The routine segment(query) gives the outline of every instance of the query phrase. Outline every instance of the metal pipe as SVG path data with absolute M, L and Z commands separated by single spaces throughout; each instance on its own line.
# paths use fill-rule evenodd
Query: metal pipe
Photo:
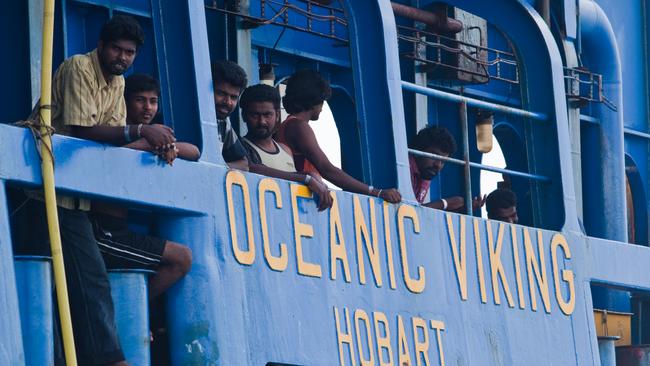
M 42 138 L 41 152 L 42 162 L 41 167 L 50 242 L 57 298 L 63 338 L 63 342 L 66 364 L 72 366 L 77 365 L 67 287 L 58 218 L 53 167 L 52 144 L 49 129 L 51 125 L 51 94 L 53 33 L 54 23 L 54 0 L 45 0 L 43 12 L 43 29 L 41 67 L 41 81 L 40 114 L 42 125 L 40 130 Z
M 463 142 L 464 175 L 465 185 L 465 207 L 467 215 L 472 215 L 472 187 L 471 183 L 470 160 L 470 155 L 468 137 L 467 103 L 464 101 L 460 103 L 459 110 L 459 118 Z
M 622 338 L 619 336 L 598 336 L 598 342 L 600 361 L 600 366 L 617 366 L 616 357 L 615 342 Z
M 115 309 L 115 317 L 117 332 L 125 358 L 133 365 L 151 365 L 150 346 L 148 296 L 147 286 L 148 278 L 152 271 L 134 269 L 136 270 L 113 270 L 108 273 L 111 289 L 111 295 Z
M 475 168 L 482 170 L 490 171 L 534 180 L 545 182 L 549 182 L 552 180 L 545 176 L 533 174 L 522 172 L 501 168 L 495 167 L 474 162 L 469 162 L 470 167 Z M 412 149 L 408 149 L 409 154 L 433 159 L 440 160 L 454 164 L 461 165 L 465 164 L 464 160 L 457 159 L 429 153 L 417 150 Z
M 650 139 L 650 134 L 644 132 L 638 131 L 628 128 L 624 128 L 624 132 L 626 135 L 630 135 L 640 137 L 646 139 Z
M 438 14 L 413 7 L 393 2 L 390 2 L 395 15 L 399 16 L 423 23 L 439 31 L 446 33 L 457 33 L 463 30 L 463 23 L 455 19 L 446 17 L 446 12 Z
M 487 102 L 480 100 L 462 96 L 425 87 L 405 81 L 401 81 L 403 89 L 445 100 L 457 102 L 464 102 L 469 106 L 476 107 L 497 112 L 529 118 L 544 121 L 548 120 L 547 114 L 532 112 L 520 109 Z
M 602 177 L 602 184 L 595 188 L 589 199 L 589 208 L 585 207 L 585 216 L 591 230 L 590 235 L 612 240 L 627 242 L 627 223 L 623 120 L 622 75 L 620 57 L 614 32 L 606 14 L 595 1 L 580 0 L 580 21 L 582 52 L 582 57 L 591 71 L 603 75 L 603 93 L 609 97 L 617 107 L 616 112 L 601 103 L 593 104 L 594 115 L 600 122 L 599 146 L 601 155 L 598 160 L 598 170 L 592 173 Z M 587 212 L 593 213 L 587 218 Z

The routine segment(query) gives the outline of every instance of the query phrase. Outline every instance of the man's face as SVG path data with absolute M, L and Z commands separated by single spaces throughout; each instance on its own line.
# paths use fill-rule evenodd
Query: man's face
M 438 175 L 444 166 L 444 161 L 422 157 L 416 157 L 416 162 L 422 179 L 426 180 L 430 180 L 437 175 Z M 431 146 L 423 150 L 426 152 L 446 157 L 450 155 L 435 147 Z
M 158 103 L 159 97 L 156 91 L 143 91 L 131 94 L 126 102 L 127 104 L 127 120 L 131 124 L 149 124 L 156 114 L 158 110 Z
M 248 133 L 254 140 L 262 140 L 271 137 L 275 130 L 276 125 L 278 121 L 280 112 L 274 108 L 273 102 L 254 102 L 249 104 L 243 112 L 242 116 L 248 127 Z
M 241 90 L 237 87 L 230 84 L 226 82 L 220 82 L 214 85 L 214 94 L 215 106 L 218 119 L 221 120 L 225 119 L 230 114 L 233 112 L 237 104 L 240 94 Z
M 497 208 L 491 218 L 495 220 L 514 224 L 518 224 L 518 217 L 517 213 L 516 206 L 505 208 Z
M 135 42 L 130 40 L 118 40 L 105 43 L 100 40 L 97 47 L 100 64 L 104 72 L 111 75 L 122 75 L 132 64 L 137 53 L 137 46 Z

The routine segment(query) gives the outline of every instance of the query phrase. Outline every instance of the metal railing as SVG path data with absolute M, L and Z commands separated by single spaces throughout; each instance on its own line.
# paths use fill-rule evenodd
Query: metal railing
M 419 52 L 403 53 L 403 57 L 409 58 L 424 64 L 462 72 L 485 79 L 484 84 L 494 79 L 511 84 L 520 84 L 518 64 L 514 53 L 465 42 L 449 37 L 416 28 L 405 26 L 398 26 L 398 40 L 413 44 L 414 48 L 421 47 L 427 57 L 417 56 Z M 478 66 L 483 71 L 478 71 L 445 62 L 447 57 L 452 55 L 463 58 Z
M 590 72 L 590 71 L 584 68 L 570 68 L 564 67 L 564 75 L 566 95 L 568 99 L 581 103 L 593 102 L 605 104 L 608 108 L 616 112 L 617 108 L 611 101 L 607 99 L 603 92 L 603 84 L 602 75 Z
M 474 162 L 469 162 L 470 167 L 493 172 L 505 174 L 545 182 L 551 182 L 550 178 L 545 176 L 528 173 L 502 168 L 492 166 Z M 409 154 L 447 162 L 458 165 L 464 165 L 466 161 L 462 160 L 429 153 L 413 149 L 408 149 Z
M 402 89 L 414 92 L 436 98 L 460 103 L 459 113 L 463 145 L 463 160 L 443 156 L 429 153 L 413 149 L 408 150 L 409 154 L 443 161 L 464 166 L 465 194 L 465 206 L 466 214 L 472 215 L 472 192 L 470 168 L 475 168 L 529 179 L 546 183 L 550 183 L 551 179 L 545 176 L 506 169 L 482 164 L 470 161 L 469 142 L 467 111 L 468 106 L 476 107 L 487 110 L 533 119 L 543 121 L 547 121 L 549 117 L 544 114 L 505 106 L 476 99 L 466 97 L 421 86 L 408 82 L 402 81 Z
M 322 37 L 332 39 L 345 44 L 349 43 L 347 32 L 347 22 L 343 9 L 309 0 L 259 0 L 259 15 L 245 14 L 237 1 L 223 1 L 222 6 L 219 1 L 213 0 L 211 5 L 205 5 L 206 9 L 216 10 L 220 12 L 237 16 L 243 19 L 245 27 L 253 28 L 265 25 L 275 25 L 290 29 L 312 34 Z M 317 23 L 328 23 L 327 32 L 315 30 Z M 302 6 L 295 4 L 301 2 Z
M 465 102 L 469 106 L 480 108 L 486 110 L 508 114 L 544 121 L 549 117 L 542 113 L 532 112 L 516 108 L 501 105 L 463 96 L 438 90 L 422 86 L 406 81 L 401 82 L 403 89 L 415 92 L 419 94 L 425 95 L 445 100 L 457 102 Z

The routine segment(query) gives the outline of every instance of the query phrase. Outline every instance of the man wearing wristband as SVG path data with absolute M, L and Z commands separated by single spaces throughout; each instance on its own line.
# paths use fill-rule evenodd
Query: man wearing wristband
M 103 142 L 122 145 L 138 135 L 138 126 L 125 127 L 126 108 L 123 95 L 124 81 L 122 75 L 132 64 L 139 48 L 144 42 L 144 33 L 134 18 L 117 14 L 102 27 L 96 49 L 86 54 L 73 56 L 65 60 L 55 72 L 52 83 L 52 123 L 58 133 Z M 107 272 L 94 237 L 92 225 L 88 217 L 89 201 L 82 198 L 57 195 L 58 215 L 66 272 L 77 358 L 79 365 L 127 365 L 117 337 L 113 306 Z M 12 216 L 12 236 L 18 253 L 35 253 L 47 254 L 48 234 L 45 212 L 41 192 L 27 191 L 27 197 Z M 155 148 L 169 147 L 175 141 L 173 132 L 168 128 L 142 128 L 139 132 Z
M 390 203 L 398 203 L 402 200 L 400 192 L 396 188 L 376 189 L 354 178 L 341 169 L 332 164 L 320 147 L 309 121 L 318 121 L 324 103 L 331 95 L 331 89 L 328 81 L 317 72 L 313 70 L 300 70 L 293 74 L 287 81 L 286 93 L 281 102 L 289 115 L 280 126 L 275 136 L 278 142 L 285 144 L 291 149 L 296 167 L 299 171 L 306 171 L 323 177 L 337 186 L 347 191 L 379 197 Z
M 439 174 L 444 166 L 444 160 L 428 158 L 419 156 L 409 155 L 409 159 L 412 187 L 417 200 L 421 205 L 428 207 L 448 211 L 459 212 L 463 212 L 464 204 L 464 198 L 459 196 L 454 196 L 436 200 L 425 203 L 427 194 L 430 187 L 431 180 Z M 420 130 L 410 144 L 410 148 L 444 157 L 448 157 L 454 153 L 456 149 L 456 143 L 453 137 L 445 127 L 430 126 Z M 474 210 L 482 207 L 485 202 L 485 197 L 474 197 L 472 204 Z
M 150 128 L 169 128 L 161 124 L 154 124 L 153 121 L 158 115 L 158 111 L 160 91 L 160 86 L 159 81 L 146 74 L 133 74 L 126 79 L 124 95 L 126 104 L 127 113 L 125 131 L 126 136 L 126 128 L 131 130 L 136 126 L 136 135 L 134 139 L 129 133 L 127 141 L 129 143 L 122 146 L 134 149 L 146 151 L 156 154 L 163 160 L 171 165 L 177 157 L 187 160 L 195 161 L 199 159 L 200 155 L 199 149 L 195 145 L 184 142 L 175 142 L 169 145 L 156 148 L 150 145 L 146 138 L 145 139 L 141 132 Z
M 191 269 L 191 251 L 187 246 L 160 238 L 129 231 L 127 220 L 128 210 L 124 207 L 93 200 L 90 217 L 99 247 L 108 269 L 147 269 L 157 271 L 149 280 L 150 302 L 179 280 Z M 173 143 L 171 148 L 154 149 L 141 135 L 141 131 L 149 127 L 157 114 L 160 90 L 159 82 L 147 74 L 133 74 L 126 79 L 125 92 L 127 127 L 136 126 L 137 140 L 123 146 L 126 147 L 151 152 L 158 155 L 170 165 L 176 157 L 194 161 L 199 159 L 199 149 L 190 143 L 179 142 Z M 132 140 L 130 135 L 127 140 Z
M 242 109 L 242 116 L 248 127 L 248 134 L 242 138 L 242 142 L 247 151 L 250 171 L 255 173 L 302 183 L 308 186 L 317 197 L 319 212 L 331 207 L 333 200 L 326 185 L 318 177 L 305 173 L 297 173 L 291 151 L 286 145 L 278 143 L 272 138 L 280 119 L 280 108 L 281 98 L 277 89 L 267 85 L 260 84 L 246 88 L 241 96 L 240 105 Z

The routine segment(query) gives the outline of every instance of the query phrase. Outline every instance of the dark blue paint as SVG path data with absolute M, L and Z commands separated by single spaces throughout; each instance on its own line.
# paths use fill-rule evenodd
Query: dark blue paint
M 27 2 L 21 2 L 13 12 L 0 11 L 0 43 L 5 47 L 5 65 L 2 75 L 2 83 L 5 87 L 0 88 L 0 98 L 3 102 L 3 106 L 0 110 L 0 118 L 3 123 L 18 121 L 25 118 L 31 109 L 30 71 L 29 59 L 29 34 L 28 9 Z

